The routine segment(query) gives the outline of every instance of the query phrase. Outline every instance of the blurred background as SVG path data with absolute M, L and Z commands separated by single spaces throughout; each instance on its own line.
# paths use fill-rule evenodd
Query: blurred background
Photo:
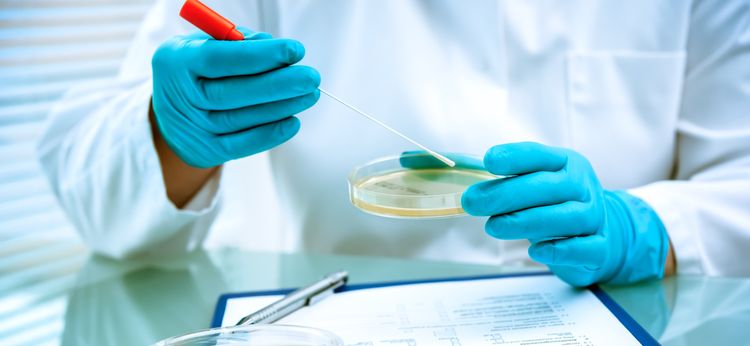
M 0 343 L 4 345 L 46 345 L 59 343 L 66 297 L 59 294 L 75 282 L 75 274 L 85 260 L 87 252 L 56 203 L 36 160 L 35 141 L 43 129 L 50 108 L 70 87 L 81 83 L 94 82 L 114 77 L 130 41 L 153 0 L 0 0 L 0 303 Z M 8 294 L 22 286 L 29 295 Z

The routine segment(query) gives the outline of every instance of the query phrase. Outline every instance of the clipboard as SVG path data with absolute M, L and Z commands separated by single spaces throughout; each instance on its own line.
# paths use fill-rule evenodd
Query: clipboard
M 335 290 L 334 293 L 369 289 L 374 288 L 413 284 L 466 281 L 533 276 L 554 275 L 550 272 L 532 272 L 528 273 L 517 273 L 471 276 L 413 280 L 391 281 L 356 284 L 348 284 Z M 643 345 L 659 345 L 659 342 L 655 339 L 641 326 L 618 304 L 597 285 L 593 285 L 586 288 L 592 292 L 599 300 L 634 337 L 638 341 Z M 220 327 L 229 300 L 235 298 L 264 296 L 275 295 L 285 295 L 296 289 L 294 288 L 234 293 L 229 293 L 221 295 L 218 300 L 211 324 L 211 328 Z

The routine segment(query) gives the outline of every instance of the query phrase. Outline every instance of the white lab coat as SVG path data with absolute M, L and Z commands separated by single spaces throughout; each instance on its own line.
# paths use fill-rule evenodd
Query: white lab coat
M 747 254 L 750 249 L 750 13 L 748 1 L 640 1 L 398 1 L 262 1 L 205 1 L 236 23 L 302 41 L 308 52 L 303 62 L 321 71 L 323 87 L 438 150 L 482 155 L 492 145 L 516 141 L 534 141 L 575 149 L 590 159 L 605 189 L 627 189 L 657 210 L 669 233 L 681 272 L 717 275 L 748 275 Z M 501 242 L 483 234 L 483 219 L 468 217 L 435 221 L 392 220 L 362 213 L 348 203 L 346 176 L 353 167 L 375 158 L 415 148 L 324 97 L 315 107 L 301 114 L 302 130 L 294 139 L 269 152 L 272 182 L 242 160 L 229 164 L 181 211 L 167 200 L 147 118 L 150 89 L 150 58 L 155 48 L 169 36 L 196 30 L 177 16 L 180 0 L 162 1 L 151 11 L 130 50 L 117 82 L 71 92 L 56 108 L 39 148 L 42 164 L 64 209 L 91 248 L 116 258 L 144 252 L 193 249 L 203 241 L 222 204 L 235 212 L 222 214 L 214 225 L 241 225 L 248 236 L 235 238 L 234 243 L 263 241 L 263 234 L 279 235 L 280 249 L 511 264 L 528 261 L 525 242 Z M 278 203 L 283 224 L 280 230 L 253 228 L 268 215 L 253 213 L 256 206 Z M 218 204 L 222 189 L 227 197 Z

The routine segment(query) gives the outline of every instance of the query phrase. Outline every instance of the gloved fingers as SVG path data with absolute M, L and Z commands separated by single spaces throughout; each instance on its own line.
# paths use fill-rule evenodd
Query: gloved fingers
M 218 79 L 203 79 L 201 82 L 204 99 L 196 101 L 198 107 L 207 110 L 228 110 L 293 98 L 315 92 L 320 84 L 320 76 L 316 70 L 309 66 L 289 66 L 258 75 L 237 76 Z
M 198 122 L 198 126 L 214 134 L 222 134 L 233 133 L 284 119 L 308 109 L 316 103 L 321 94 L 317 91 L 301 96 L 279 101 L 241 108 L 223 111 L 215 111 L 209 112 L 208 117 L 203 121 Z
M 447 168 L 446 164 L 431 155 L 425 151 L 421 150 L 414 151 L 408 151 L 402 152 L 399 160 L 402 167 L 413 169 L 442 168 Z M 456 167 L 467 169 L 484 170 L 483 162 L 481 158 L 465 154 L 451 153 L 440 153 L 456 163 Z
M 206 40 L 211 39 L 210 35 L 202 31 L 198 30 L 197 30 L 185 35 L 174 36 L 176 37 L 171 38 L 172 41 L 177 42 L 191 40 Z
M 255 31 L 245 27 L 239 26 L 235 29 L 239 31 L 244 35 L 246 41 L 247 40 L 252 40 L 269 39 L 273 38 L 271 34 L 265 32 Z
M 292 116 L 281 120 L 266 124 L 243 131 L 219 136 L 218 139 L 220 147 L 224 154 L 227 160 L 240 158 L 248 156 L 268 150 L 281 144 L 292 138 L 299 131 L 300 125 L 300 120 Z
M 256 40 L 231 41 L 203 40 L 188 41 L 182 44 L 190 48 L 185 57 L 188 69 L 199 77 L 216 78 L 245 75 L 251 75 L 269 71 L 299 62 L 304 56 L 305 52 L 304 46 L 299 41 L 288 39 L 260 39 Z
M 262 40 L 271 39 L 274 37 L 270 34 L 265 32 L 254 32 L 256 33 L 245 34 L 245 40 Z
M 585 287 L 598 282 L 602 276 L 602 271 L 599 269 L 591 269 L 586 267 L 563 265 L 548 265 L 551 271 L 555 273 L 555 275 L 572 286 L 577 287 Z
M 499 215 L 531 208 L 562 203 L 569 201 L 583 201 L 587 194 L 585 186 L 569 180 L 565 171 L 559 172 L 538 172 L 477 183 L 469 187 L 462 196 L 462 207 L 468 214 L 476 216 L 486 216 Z
M 268 39 L 273 38 L 271 34 L 264 32 L 259 31 L 255 31 L 245 27 L 237 26 L 236 30 L 240 31 L 243 35 L 245 40 L 253 40 Z M 197 30 L 187 35 L 177 36 L 186 39 L 201 40 L 205 40 L 212 39 L 212 37 L 206 33 L 199 30 Z
M 536 261 L 549 265 L 558 265 L 577 266 L 584 267 L 589 270 L 598 270 L 603 266 L 607 256 L 608 248 L 608 244 L 605 238 L 599 235 L 592 235 L 590 236 L 574 237 L 533 243 L 529 248 L 528 253 L 530 257 Z
M 567 150 L 560 148 L 552 147 L 533 142 L 521 142 L 498 145 L 491 148 L 486 152 L 484 159 L 484 166 L 491 173 L 504 176 L 511 175 L 518 175 L 541 171 L 549 171 L 553 172 L 563 169 L 567 162 Z
M 569 201 L 559 204 L 537 207 L 492 217 L 488 219 L 485 225 L 486 232 L 492 237 L 505 240 L 520 239 L 530 239 L 536 242 L 563 237 L 569 237 L 595 234 L 600 224 L 602 218 L 592 211 L 591 204 L 577 201 Z

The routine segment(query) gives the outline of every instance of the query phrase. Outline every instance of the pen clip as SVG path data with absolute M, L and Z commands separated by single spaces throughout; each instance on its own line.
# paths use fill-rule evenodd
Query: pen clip
M 328 297 L 329 296 L 333 295 L 334 287 L 331 288 L 323 291 L 317 294 L 313 295 L 309 297 L 306 303 L 307 306 L 312 305 Z
M 334 294 L 334 290 L 342 286 L 346 283 L 346 278 L 337 282 L 329 288 L 318 293 L 310 296 L 306 301 L 307 306 L 315 304 L 320 301 Z

